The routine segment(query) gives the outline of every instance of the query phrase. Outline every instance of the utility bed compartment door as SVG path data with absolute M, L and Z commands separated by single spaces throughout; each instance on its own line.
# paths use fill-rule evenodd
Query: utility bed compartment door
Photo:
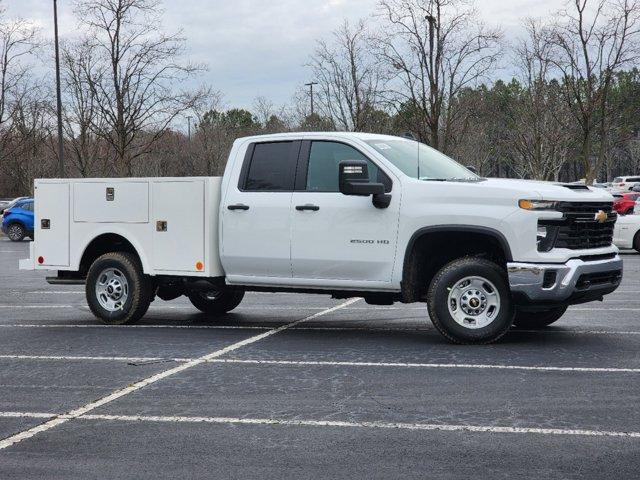
M 69 213 L 70 187 L 69 183 L 37 183 L 35 197 L 35 221 L 34 225 L 35 247 L 35 260 L 42 256 L 43 262 L 38 265 L 45 266 L 54 266 L 65 267 L 69 265 L 70 232 L 69 227 L 70 217 Z
M 201 262 L 200 271 L 204 262 L 204 192 L 204 180 L 175 180 L 165 181 L 157 180 L 152 182 L 153 222 L 153 257 L 154 269 L 162 271 L 191 272 L 198 272 L 197 264 Z
M 148 187 L 147 181 L 135 182 L 128 181 L 124 182 L 119 181 L 115 182 L 83 182 L 74 184 L 74 222 L 104 223 L 148 223 Z

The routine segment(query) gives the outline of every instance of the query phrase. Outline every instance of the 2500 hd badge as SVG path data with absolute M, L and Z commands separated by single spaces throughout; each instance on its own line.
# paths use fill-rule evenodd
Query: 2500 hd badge
M 389 240 L 379 240 L 359 239 L 354 239 L 350 240 L 350 243 L 355 244 L 383 244 L 385 245 L 390 243 Z

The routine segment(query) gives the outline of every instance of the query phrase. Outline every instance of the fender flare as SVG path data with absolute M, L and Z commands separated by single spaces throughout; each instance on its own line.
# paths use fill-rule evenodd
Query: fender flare
M 119 229 L 115 228 L 103 228 L 91 232 L 91 234 L 86 237 L 81 249 L 81 253 L 76 262 L 75 268 L 80 268 L 80 263 L 86 252 L 89 245 L 96 239 L 101 236 L 110 234 L 120 236 L 132 245 L 141 263 L 144 273 L 149 274 L 151 267 L 143 249 L 138 241 Z
M 473 225 L 438 225 L 436 226 L 430 226 L 421 228 L 414 232 L 407 244 L 404 261 L 405 265 L 410 253 L 413 249 L 415 243 L 418 238 L 425 234 L 432 233 L 440 233 L 453 232 L 457 233 L 464 232 L 484 234 L 495 239 L 504 251 L 506 259 L 509 262 L 513 260 L 511 250 L 508 242 L 505 236 L 498 230 L 488 227 Z
M 412 266 L 411 260 L 416 241 L 425 234 L 436 233 L 474 233 L 488 236 L 497 242 L 504 252 L 507 263 L 512 261 L 512 253 L 506 237 L 499 231 L 489 227 L 474 225 L 437 225 L 420 228 L 414 232 L 406 246 L 402 269 L 402 278 L 401 285 L 403 296 L 407 299 L 411 299 L 410 289 L 406 288 L 413 283 L 413 279 L 416 274 L 416 270 Z

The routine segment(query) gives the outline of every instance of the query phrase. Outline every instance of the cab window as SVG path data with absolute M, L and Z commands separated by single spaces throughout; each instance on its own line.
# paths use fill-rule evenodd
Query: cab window
M 245 161 L 244 171 L 241 177 L 241 189 L 248 191 L 292 191 L 295 172 L 296 153 L 294 141 L 281 142 L 258 143 L 251 146 L 248 152 L 248 157 Z
M 392 186 L 389 177 L 364 155 L 356 149 L 343 143 L 327 141 L 312 141 L 310 147 L 305 190 L 312 192 L 339 192 L 338 182 L 339 168 L 339 162 L 346 160 L 363 160 L 368 162 L 368 168 L 370 181 L 375 182 L 384 183 L 386 191 L 390 191 Z

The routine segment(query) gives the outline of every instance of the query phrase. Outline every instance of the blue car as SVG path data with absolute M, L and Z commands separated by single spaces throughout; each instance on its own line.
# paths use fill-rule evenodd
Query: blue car
M 20 199 L 12 205 L 5 209 L 2 215 L 2 231 L 7 235 L 9 239 L 16 242 L 21 241 L 26 237 L 33 238 L 34 232 L 34 201 L 31 197 L 26 199 Z

